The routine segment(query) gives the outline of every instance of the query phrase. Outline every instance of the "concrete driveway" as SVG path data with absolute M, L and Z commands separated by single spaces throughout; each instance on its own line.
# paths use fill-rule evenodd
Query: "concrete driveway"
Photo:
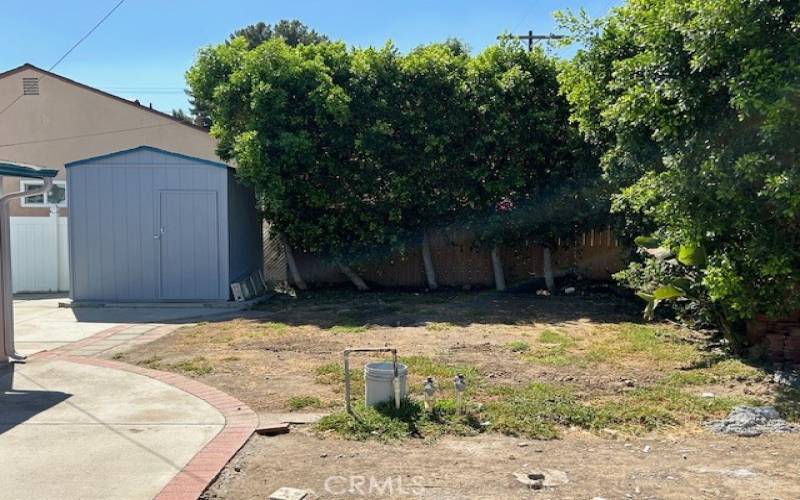
M 5 476 L 0 497 L 7 499 L 151 499 L 223 428 L 225 420 L 221 413 L 204 401 L 174 387 L 144 376 L 117 370 L 56 360 L 18 365 L 0 377 L 0 386 L 5 388 L 0 397 L 0 467 Z
M 97 359 L 111 347 L 124 348 L 127 341 L 150 341 L 154 336 L 204 314 L 232 314 L 228 311 L 201 311 L 196 308 L 116 309 L 59 309 L 57 297 L 15 300 L 15 318 L 18 350 L 28 354 L 49 350 L 33 357 L 27 363 L 0 367 L 0 467 L 6 480 L 0 482 L 0 499 L 151 499 L 160 494 L 165 498 L 195 498 L 249 435 L 254 414 L 233 398 L 183 377 Z M 237 418 L 248 424 L 235 430 Z

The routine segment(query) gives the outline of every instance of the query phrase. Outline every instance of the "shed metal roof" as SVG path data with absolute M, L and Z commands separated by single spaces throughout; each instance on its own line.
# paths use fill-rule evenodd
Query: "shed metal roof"
M 65 168 L 75 167 L 80 165 L 94 162 L 100 160 L 124 155 L 135 151 L 144 150 L 157 152 L 163 154 L 177 158 L 188 160 L 222 168 L 234 168 L 222 162 L 217 162 L 180 153 L 178 153 L 147 145 L 142 145 L 132 148 L 123 150 L 101 155 L 75 161 L 65 164 Z

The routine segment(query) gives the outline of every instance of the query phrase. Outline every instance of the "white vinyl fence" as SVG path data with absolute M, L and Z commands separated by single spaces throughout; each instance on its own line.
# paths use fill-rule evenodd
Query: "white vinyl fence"
M 14 293 L 25 292 L 63 292 L 69 290 L 67 218 L 52 214 L 48 217 L 11 217 L 12 288 Z

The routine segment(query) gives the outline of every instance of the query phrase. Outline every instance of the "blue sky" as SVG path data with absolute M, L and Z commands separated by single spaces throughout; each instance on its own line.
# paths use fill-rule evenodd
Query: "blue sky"
M 548 33 L 555 30 L 552 13 L 557 10 L 584 7 L 590 15 L 601 16 L 621 0 L 410 0 L 388 2 L 383 0 L 227 0 L 223 2 L 208 0 L 127 0 L 124 4 L 88 39 L 55 69 L 57 73 L 130 99 L 137 99 L 165 111 L 188 105 L 183 94 L 185 70 L 190 66 L 199 47 L 222 42 L 234 29 L 260 21 L 273 23 L 281 19 L 298 19 L 322 33 L 357 46 L 380 45 L 390 38 L 403 50 L 455 36 L 464 40 L 476 51 L 494 42 L 496 36 L 503 32 L 525 33 L 530 29 L 537 33 Z M 118 0 L 3 0 L 3 15 L 0 19 L 3 47 L 0 53 L 0 72 L 28 62 L 47 69 L 113 6 Z

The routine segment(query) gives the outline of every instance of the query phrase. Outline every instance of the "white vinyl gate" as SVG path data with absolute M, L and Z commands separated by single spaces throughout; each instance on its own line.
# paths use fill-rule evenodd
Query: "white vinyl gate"
M 48 217 L 11 217 L 12 288 L 14 293 L 25 292 L 64 292 L 69 290 L 67 218 L 52 214 Z

